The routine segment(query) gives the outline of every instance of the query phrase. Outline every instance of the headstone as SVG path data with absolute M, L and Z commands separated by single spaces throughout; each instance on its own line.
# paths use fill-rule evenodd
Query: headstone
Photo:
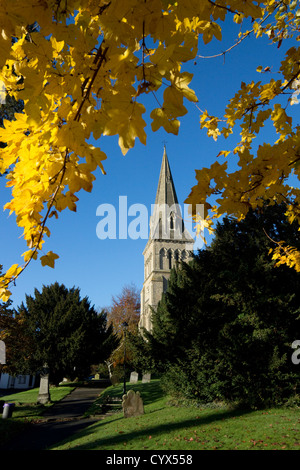
M 3 408 L 2 418 L 4 419 L 9 418 L 13 417 L 12 416 L 15 405 L 14 403 L 4 403 Z
M 138 381 L 138 373 L 136 372 L 132 372 L 130 376 L 130 383 L 137 383 Z
M 6 364 L 6 349 L 4 341 L 0 341 L 0 364 Z
M 123 394 L 122 405 L 124 416 L 126 418 L 143 415 L 144 413 L 144 408 L 143 401 L 141 397 L 139 391 L 135 392 L 132 390 L 128 390 L 127 394 Z
M 118 385 L 120 383 L 120 379 L 119 379 L 118 375 L 112 374 L 112 376 L 110 378 L 111 382 L 113 386 Z
M 46 369 L 46 371 L 41 375 L 40 382 L 39 394 L 38 397 L 37 402 L 41 404 L 45 404 L 49 402 L 50 402 L 49 382 L 49 374 Z
M 149 383 L 151 379 L 151 374 L 149 373 L 145 373 L 147 374 L 143 374 L 142 381 L 142 383 Z

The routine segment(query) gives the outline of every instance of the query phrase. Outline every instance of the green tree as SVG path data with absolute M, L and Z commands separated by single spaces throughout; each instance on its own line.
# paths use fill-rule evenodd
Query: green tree
M 151 356 L 159 370 L 163 371 L 168 389 L 181 395 L 206 401 L 216 400 L 243 401 L 252 406 L 265 405 L 268 401 L 278 403 L 294 394 L 299 386 L 299 374 L 291 359 L 291 346 L 299 329 L 300 297 L 300 276 L 296 271 L 285 266 L 274 267 L 274 261 L 268 253 L 273 244 L 272 240 L 275 236 L 293 242 L 293 246 L 300 246 L 297 226 L 286 223 L 284 215 L 285 205 L 280 205 L 249 212 L 246 218 L 240 222 L 226 218 L 217 226 L 215 239 L 208 249 L 200 251 L 190 265 L 185 265 L 173 275 L 167 292 L 153 315 L 153 335 L 146 334 L 151 347 Z
M 29 369 L 33 372 L 42 371 L 46 363 L 49 370 L 51 383 L 57 384 L 65 375 L 71 379 L 82 378 L 90 372 L 90 366 L 106 359 L 117 345 L 117 337 L 112 333 L 112 328 L 107 326 L 106 314 L 102 312 L 98 314 L 86 296 L 81 300 L 79 288 L 68 289 L 63 285 L 55 283 L 49 286 L 43 286 L 41 293 L 35 288 L 34 297 L 26 295 L 26 307 L 23 303 L 18 309 L 17 315 L 21 316 L 26 325 L 27 334 L 32 340 L 33 353 L 26 362 Z

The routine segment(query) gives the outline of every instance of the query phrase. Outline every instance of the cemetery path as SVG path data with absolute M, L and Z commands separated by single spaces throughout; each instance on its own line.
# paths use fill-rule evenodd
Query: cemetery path
M 76 432 L 104 418 L 100 415 L 95 417 L 85 418 L 83 416 L 86 411 L 98 397 L 107 385 L 91 388 L 83 387 L 78 387 L 62 400 L 51 407 L 47 411 L 40 420 L 28 426 L 25 432 L 17 436 L 10 442 L 6 445 L 4 450 L 35 450 L 33 451 L 43 450 L 71 436 Z

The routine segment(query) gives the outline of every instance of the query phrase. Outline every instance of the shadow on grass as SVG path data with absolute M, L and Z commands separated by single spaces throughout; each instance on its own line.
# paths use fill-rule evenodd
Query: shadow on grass
M 74 436 L 74 441 L 76 438 L 76 450 L 92 450 L 101 447 L 105 450 L 108 446 L 115 447 L 125 442 L 137 439 L 148 439 L 151 434 L 152 439 L 158 438 L 162 433 L 166 435 L 171 432 L 189 428 L 196 427 L 213 423 L 230 418 L 239 417 L 249 413 L 249 410 L 235 410 L 231 411 L 225 410 L 221 411 L 219 410 L 206 416 L 184 420 L 179 422 L 168 422 L 164 424 L 160 424 L 155 426 L 150 426 L 146 428 L 132 431 L 125 432 L 121 434 L 116 434 L 113 438 L 112 436 L 97 438 L 93 441 L 82 445 L 78 444 L 78 437 L 83 438 L 86 436 L 91 436 L 91 432 L 85 431 L 81 432 L 80 435 Z M 72 437 L 68 442 L 68 449 L 72 450 Z M 109 423 L 105 422 L 102 424 L 105 425 Z M 124 418 L 119 418 L 115 420 L 119 420 Z M 130 420 L 135 418 L 127 418 Z
M 133 390 L 136 392 L 139 391 L 143 400 L 144 405 L 152 404 L 164 397 L 164 393 L 160 386 L 160 380 L 155 380 L 150 383 L 145 383 L 139 382 L 135 384 L 130 383 L 126 383 L 126 391 Z M 118 386 L 105 390 L 101 396 L 100 400 L 108 396 L 113 397 L 122 398 L 123 394 L 123 385 L 118 385 Z

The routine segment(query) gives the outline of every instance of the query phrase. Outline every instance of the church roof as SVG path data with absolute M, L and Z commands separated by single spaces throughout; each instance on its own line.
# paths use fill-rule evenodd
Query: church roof
M 174 204 L 178 204 L 178 201 L 173 180 L 168 159 L 165 146 L 163 156 L 160 173 L 156 196 L 155 204 L 159 205 L 166 204 L 171 207 Z

